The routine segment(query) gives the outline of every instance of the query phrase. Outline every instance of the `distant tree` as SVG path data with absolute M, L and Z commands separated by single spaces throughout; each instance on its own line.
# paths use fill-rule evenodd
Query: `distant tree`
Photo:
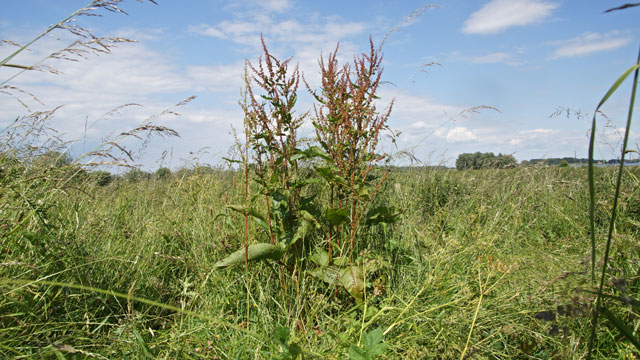
M 37 167 L 55 168 L 59 168 L 73 164 L 73 159 L 68 153 L 64 153 L 57 151 L 50 150 L 38 156 L 34 159 L 33 165 Z
M 198 164 L 200 165 L 196 165 L 193 170 L 196 174 L 200 175 L 211 174 L 215 173 L 216 171 L 211 165 L 205 164 Z
M 150 173 L 143 171 L 139 169 L 131 169 L 131 170 L 124 174 L 124 179 L 128 182 L 132 183 L 133 182 L 137 182 L 142 180 L 146 180 L 150 179 L 151 175 Z
M 106 186 L 110 184 L 114 179 L 113 175 L 107 171 L 95 171 L 91 173 L 91 175 L 99 186 Z
M 504 168 L 512 168 L 517 166 L 517 160 L 511 155 L 504 154 L 499 154 L 496 158 L 492 166 L 492 167 L 501 169 Z
M 156 179 L 165 179 L 171 176 L 171 172 L 169 168 L 165 167 L 161 167 L 155 172 Z
M 474 153 L 461 153 L 456 161 L 456 168 L 459 170 L 473 169 L 506 168 L 515 167 L 517 163 L 516 159 L 511 155 L 498 154 L 497 156 L 491 152 L 485 153 L 478 152 Z

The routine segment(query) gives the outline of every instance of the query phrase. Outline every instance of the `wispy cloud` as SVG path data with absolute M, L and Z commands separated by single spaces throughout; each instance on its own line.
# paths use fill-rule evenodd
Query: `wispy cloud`
M 325 17 L 313 14 L 302 21 L 294 16 L 286 14 L 276 14 L 251 10 L 247 12 L 236 12 L 231 19 L 212 24 L 189 25 L 189 31 L 201 35 L 224 40 L 242 46 L 246 56 L 255 60 L 262 51 L 260 37 L 263 36 L 270 51 L 273 55 L 283 58 L 293 57 L 305 74 L 306 79 L 313 88 L 319 85 L 319 75 L 317 69 L 317 60 L 320 53 L 325 55 L 336 49 L 336 44 L 340 43 L 340 49 L 339 60 L 348 62 L 359 50 L 352 39 L 361 36 L 371 29 L 373 25 L 363 22 L 348 21 L 338 16 L 329 16 Z
M 290 8 L 292 4 L 292 0 L 260 0 L 255 2 L 261 7 L 268 10 L 277 12 L 281 12 Z
M 222 31 L 212 26 L 204 24 L 197 25 L 189 25 L 188 28 L 189 31 L 203 35 L 209 37 L 222 39 L 226 39 L 227 35 Z
M 229 40 L 238 44 L 260 47 L 259 39 L 260 33 L 267 39 L 271 39 L 283 44 L 310 44 L 315 45 L 331 42 L 335 44 L 340 40 L 364 33 L 370 27 L 366 24 L 361 22 L 352 22 L 335 20 L 328 22 L 322 22 L 302 23 L 295 19 L 289 19 L 282 21 L 275 21 L 271 16 L 259 16 L 251 20 L 237 19 L 229 21 L 223 21 L 215 25 L 207 24 L 189 25 L 189 31 L 210 37 Z
M 465 54 L 461 51 L 454 51 L 447 54 L 448 61 L 478 64 L 505 64 L 509 66 L 520 66 L 526 63 L 522 58 L 524 53 L 521 49 L 495 52 L 477 55 Z
M 11 83 L 34 94 L 45 104 L 41 105 L 31 100 L 26 96 L 20 96 L 33 111 L 48 110 L 61 105 L 50 125 L 59 131 L 64 140 L 78 141 L 74 148 L 81 152 L 91 150 L 109 134 L 117 134 L 137 126 L 151 116 L 171 107 L 186 96 L 195 94 L 200 97 L 187 106 L 177 109 L 181 116 L 166 116 L 155 120 L 174 129 L 189 141 L 167 140 L 161 141 L 165 151 L 170 145 L 180 156 L 196 149 L 211 145 L 212 134 L 226 134 L 230 129 L 230 124 L 240 128 L 243 116 L 236 102 L 241 84 L 242 62 L 208 67 L 198 66 L 184 67 L 169 60 L 166 55 L 152 50 L 141 43 L 120 45 L 109 54 L 101 56 L 91 56 L 79 62 L 58 61 L 50 63 L 63 73 L 55 76 L 38 72 L 26 72 Z M 0 105 L 9 117 L 0 120 L 0 128 L 9 125 L 8 121 L 27 111 L 11 97 L 2 95 L 0 99 Z M 59 45 L 53 38 L 42 39 L 39 47 L 25 54 L 24 63 L 31 63 Z M 216 142 L 214 151 L 222 151 L 233 144 L 233 137 L 221 136 Z M 111 110 L 134 102 L 143 106 L 127 106 L 113 115 L 106 116 Z M 152 159 L 156 154 L 148 154 Z M 234 100 L 227 101 L 228 96 Z
M 244 61 L 240 61 L 232 64 L 205 66 L 201 65 L 195 66 L 189 66 L 187 70 L 187 76 L 196 91 L 201 91 L 205 90 L 219 92 L 230 92 L 239 94 L 243 84 L 242 76 L 244 69 Z
M 465 127 L 457 126 L 447 132 L 446 138 L 447 142 L 452 143 L 471 141 L 477 139 L 477 136 L 470 130 Z
M 156 41 L 162 39 L 165 30 L 162 28 L 149 28 L 145 29 L 127 28 L 117 30 L 114 34 L 114 36 L 119 37 L 131 39 L 138 41 Z
M 493 0 L 486 4 L 479 10 L 473 13 L 465 22 L 462 31 L 469 34 L 493 34 L 501 32 L 513 26 L 522 26 L 538 22 L 551 15 L 552 11 L 558 7 L 558 4 L 552 2 L 536 0 Z
M 510 66 L 519 66 L 525 63 L 524 62 L 516 59 L 510 53 L 504 52 L 496 52 L 483 55 L 473 56 L 469 58 L 470 62 L 478 64 L 492 64 L 503 63 Z
M 553 53 L 552 58 L 560 58 L 581 56 L 585 56 L 593 53 L 605 51 L 611 51 L 626 45 L 631 42 L 632 38 L 619 31 L 614 31 L 606 34 L 602 34 L 593 32 L 586 32 L 579 36 L 565 41 L 556 42 L 559 46 Z

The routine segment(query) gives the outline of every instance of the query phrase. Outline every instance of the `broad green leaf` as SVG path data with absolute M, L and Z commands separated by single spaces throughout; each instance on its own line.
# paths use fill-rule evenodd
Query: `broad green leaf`
M 363 335 L 362 342 L 362 348 L 356 346 L 352 344 L 349 349 L 349 354 L 350 360 L 374 360 L 378 355 L 382 355 L 386 349 L 387 345 L 381 342 L 383 338 L 383 333 L 381 329 L 377 327 L 377 329 L 367 332 Z
M 340 271 L 337 267 L 331 266 L 327 266 L 325 267 L 318 268 L 311 271 L 310 272 L 311 275 L 321 280 L 330 285 L 335 285 L 339 279 L 340 275 Z
M 250 208 L 248 213 L 251 217 L 261 228 L 267 232 L 269 232 L 269 225 L 265 217 L 256 210 Z M 246 209 L 244 205 L 227 205 L 227 208 L 240 213 L 245 214 Z
M 305 210 L 302 210 L 300 211 L 301 219 L 310 223 L 316 228 L 320 228 L 321 226 L 320 224 L 314 216 L 309 212 Z
M 227 209 L 228 208 L 237 212 L 243 213 L 244 214 L 246 210 L 244 209 L 246 209 L 244 205 L 227 205 Z
M 326 152 L 321 148 L 317 146 L 312 146 L 307 150 L 310 154 L 314 156 L 319 157 L 331 164 L 333 164 L 333 160 L 327 152 Z
M 342 257 L 336 257 L 333 259 L 333 263 L 338 266 L 345 266 L 349 264 L 349 258 L 345 256 L 340 256 Z
M 364 334 L 363 339 L 363 346 L 367 353 L 372 357 L 383 354 L 387 346 L 387 345 L 381 342 L 383 338 L 383 334 L 382 329 L 378 328 Z
M 326 167 L 315 167 L 316 172 L 321 176 L 328 182 L 330 183 L 334 181 L 333 180 L 334 175 L 332 170 Z
M 366 217 L 366 225 L 385 224 L 389 224 L 394 223 L 398 220 L 401 213 L 397 208 L 391 207 L 380 206 L 369 211 Z
M 362 185 L 357 189 L 357 193 L 358 197 L 363 199 L 365 200 L 369 200 L 370 198 L 370 191 L 368 186 L 366 185 Z
M 322 177 L 329 183 L 340 184 L 345 185 L 347 184 L 345 179 L 336 173 L 337 171 L 329 167 L 314 167 L 317 173 Z
M 349 348 L 348 355 L 349 353 L 349 359 L 352 360 L 371 360 L 371 358 L 366 356 L 366 355 L 365 351 L 356 346 L 352 344 Z
M 286 247 L 287 249 L 300 239 L 305 238 L 314 228 L 318 228 L 321 226 L 316 219 L 308 212 L 304 210 L 300 210 L 300 215 L 301 215 L 296 232 L 291 240 Z
M 328 253 L 324 250 L 318 247 L 314 253 L 310 258 L 311 261 L 318 265 L 323 266 L 327 266 L 329 262 L 329 258 Z
M 285 252 L 284 248 L 278 245 L 274 245 L 267 243 L 259 243 L 255 244 L 249 245 L 247 251 L 248 252 L 247 257 L 249 261 L 262 260 L 279 260 Z M 245 260 L 245 250 L 244 247 L 213 265 L 215 269 L 223 268 L 239 264 L 243 264 Z
M 356 266 L 351 266 L 341 271 L 340 276 L 340 282 L 356 301 L 357 304 L 361 304 L 363 300 L 364 286 L 363 275 L 360 269 Z
M 325 213 L 325 218 L 329 224 L 336 226 L 340 226 L 344 224 L 349 222 L 349 213 L 347 209 L 327 209 Z
M 275 332 L 276 338 L 281 345 L 288 345 L 288 344 L 290 337 L 289 331 L 286 327 L 278 326 Z
M 289 353 L 291 354 L 291 358 L 294 359 L 295 359 L 300 355 L 303 353 L 303 352 L 300 346 L 296 343 L 291 343 L 288 348 L 289 348 Z

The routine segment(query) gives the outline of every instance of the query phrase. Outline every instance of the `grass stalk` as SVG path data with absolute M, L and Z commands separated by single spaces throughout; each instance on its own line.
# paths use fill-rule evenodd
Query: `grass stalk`
M 246 303 L 247 329 L 250 325 L 250 315 L 251 305 L 249 281 L 248 250 L 248 235 L 249 211 L 248 196 L 249 172 L 248 165 L 249 159 L 248 155 L 249 141 L 249 134 L 248 130 L 245 130 L 245 149 L 244 174 L 245 178 L 244 189 L 244 231 L 245 269 L 246 291 L 246 295 L 247 299 Z
M 591 330 L 591 335 L 589 341 L 587 358 L 590 359 L 593 351 L 602 298 L 602 296 L 609 258 L 611 245 L 617 212 L 618 201 L 620 196 L 625 157 L 627 150 L 628 141 L 635 102 L 635 98 L 638 81 L 638 70 L 640 66 L 640 48 L 639 46 L 638 56 L 635 64 L 628 69 L 623 74 L 614 84 L 601 101 L 594 115 L 592 125 L 589 153 L 589 177 L 590 199 L 590 220 L 592 247 L 592 277 L 595 266 L 595 219 L 594 215 L 595 211 L 595 187 L 593 175 L 593 152 L 596 121 L 596 116 L 600 108 L 609 97 L 629 75 L 632 71 L 634 74 L 629 106 L 619 168 L 617 175 L 615 191 L 605 249 L 603 262 L 598 291 L 595 302 L 595 310 L 593 314 Z
M 473 317 L 471 327 L 470 327 L 465 346 L 461 354 L 460 360 L 466 359 L 465 358 L 471 338 L 477 319 L 484 295 L 486 286 L 489 280 L 489 274 L 487 274 L 487 279 L 483 287 L 482 281 L 480 277 L 480 273 L 478 273 L 478 284 L 480 291 L 480 296 Z
M 46 285 L 56 287 L 66 288 L 85 291 L 111 296 L 129 301 L 133 301 L 160 308 L 193 317 L 212 322 L 221 326 L 241 332 L 258 340 L 264 342 L 270 341 L 260 335 L 240 326 L 203 314 L 194 311 L 182 309 L 183 308 L 136 296 L 115 291 L 88 286 L 69 283 L 45 280 L 15 279 L 0 279 L 0 285 L 7 285 L 36 286 Z

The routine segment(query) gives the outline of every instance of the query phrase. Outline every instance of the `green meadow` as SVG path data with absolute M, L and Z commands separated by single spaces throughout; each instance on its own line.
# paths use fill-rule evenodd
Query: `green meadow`
M 594 297 L 590 273 L 587 168 L 531 167 L 497 170 L 393 169 L 375 201 L 403 209 L 392 226 L 374 225 L 362 232 L 353 260 L 361 268 L 366 285 L 360 305 L 342 286 L 328 284 L 309 274 L 319 266 L 310 262 L 306 269 L 281 272 L 277 263 L 249 262 L 250 320 L 247 324 L 245 270 L 243 266 L 215 270 L 215 263 L 244 244 L 243 214 L 229 211 L 228 205 L 243 201 L 243 172 L 222 169 L 199 175 L 198 171 L 162 179 L 146 179 L 130 182 L 120 179 L 101 187 L 92 178 L 82 182 L 66 181 L 61 167 L 33 175 L 5 161 L 2 167 L 2 253 L 1 348 L 6 357 L 191 358 L 287 358 L 288 351 L 278 333 L 286 333 L 285 344 L 294 344 L 309 358 L 347 358 L 351 347 L 362 347 L 368 335 L 379 329 L 385 346 L 379 358 L 458 358 L 464 350 L 469 358 L 584 358 Z M 638 294 L 640 201 L 637 168 L 631 168 L 623 175 L 628 185 L 623 188 L 606 288 L 610 296 Z M 637 352 L 610 323 L 600 324 L 595 358 L 635 358 Z M 596 169 L 597 185 L 602 191 L 596 211 L 598 238 L 606 231 L 607 217 L 612 201 L 613 169 Z M 637 322 L 631 307 L 617 304 L 614 311 L 631 323 Z M 251 242 L 266 235 L 252 222 L 248 234 Z

